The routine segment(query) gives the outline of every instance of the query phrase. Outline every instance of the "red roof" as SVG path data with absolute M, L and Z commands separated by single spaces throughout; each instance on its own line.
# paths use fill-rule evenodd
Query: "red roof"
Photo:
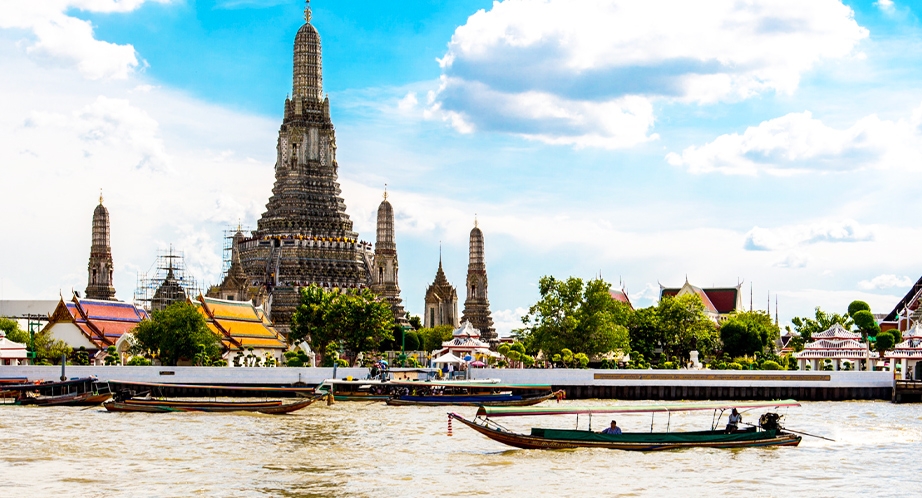
M 706 307 L 720 314 L 728 314 L 736 310 L 738 289 L 734 287 L 728 288 L 700 288 L 692 286 Z M 668 289 L 664 288 L 661 292 L 661 296 L 675 297 L 682 288 L 672 288 Z
M 88 319 L 100 319 L 112 321 L 127 321 L 137 323 L 143 318 L 134 305 L 128 303 L 120 302 L 92 300 L 80 299 L 80 305 Z

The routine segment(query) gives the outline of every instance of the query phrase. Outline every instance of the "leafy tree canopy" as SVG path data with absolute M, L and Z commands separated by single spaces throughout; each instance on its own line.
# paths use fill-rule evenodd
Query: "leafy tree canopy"
M 898 331 L 891 330 L 884 332 L 878 333 L 876 337 L 876 348 L 881 356 L 887 351 L 897 344 L 902 338 L 901 333 Z
M 675 297 L 663 297 L 656 306 L 657 323 L 659 328 L 659 334 L 662 339 L 664 351 L 669 357 L 688 358 L 690 351 L 696 350 L 705 355 L 711 355 L 719 346 L 719 338 L 717 326 L 705 313 L 703 304 L 699 296 L 692 293 Z
M 377 350 L 384 341 L 393 340 L 394 319 L 390 306 L 385 302 L 380 300 L 369 289 L 342 290 L 325 290 L 318 286 L 313 285 L 301 289 L 299 305 L 293 317 L 289 341 L 294 344 L 307 339 L 313 351 L 326 351 L 328 345 L 335 342 L 347 350 L 357 353 Z
M 855 325 L 862 333 L 871 336 L 875 336 L 879 333 L 880 329 L 872 313 L 868 310 L 862 310 L 857 311 L 851 315 Z
M 764 352 L 780 335 L 780 330 L 772 321 L 771 317 L 765 312 L 759 311 L 733 313 L 730 318 L 723 323 L 720 329 L 720 336 L 723 343 L 723 350 L 732 357 L 752 355 L 757 352 Z
M 39 364 L 59 364 L 61 360 L 62 356 L 69 356 L 74 350 L 62 340 L 54 338 L 50 331 L 43 331 L 34 335 L 36 362 Z
M 204 354 L 211 358 L 221 357 L 221 346 L 219 337 L 208 328 L 204 316 L 191 304 L 184 301 L 177 301 L 163 310 L 153 312 L 150 320 L 140 322 L 134 332 L 133 343 L 130 349 L 133 354 L 146 354 L 158 357 L 163 365 L 174 366 L 181 360 L 193 360 L 198 355 Z
M 8 340 L 28 345 L 30 342 L 30 336 L 28 332 L 20 328 L 18 321 L 12 319 L 0 317 L 0 330 L 2 330 L 6 336 Z
M 566 280 L 559 280 L 551 276 L 544 276 L 539 281 L 540 300 L 530 307 L 528 313 L 521 319 L 526 327 L 517 331 L 516 337 L 524 342 L 525 348 L 533 354 L 543 350 L 548 356 L 565 349 L 591 356 L 619 349 L 629 349 L 629 339 L 626 326 L 630 320 L 631 310 L 625 304 L 611 298 L 609 293 L 610 285 L 600 278 L 586 282 L 579 278 L 571 277 Z
M 857 312 L 862 311 L 871 311 L 869 304 L 863 301 L 855 300 L 850 303 L 847 310 L 849 316 L 854 317 Z
M 409 324 L 414 328 L 412 329 L 419 331 L 422 327 L 423 329 L 422 324 L 420 316 L 416 315 L 408 315 L 408 320 Z
M 441 348 L 443 342 L 451 341 L 453 329 L 450 325 L 441 325 L 431 328 L 423 328 L 418 330 L 417 334 L 421 343 L 420 346 L 424 351 L 432 351 Z
M 791 319 L 796 332 L 799 336 L 795 345 L 795 349 L 802 348 L 804 343 L 811 340 L 813 334 L 827 330 L 835 324 L 839 322 L 847 331 L 852 327 L 853 323 L 852 319 L 847 315 L 841 315 L 837 313 L 829 313 L 822 311 L 820 307 L 815 307 L 815 318 L 811 318 L 795 317 Z

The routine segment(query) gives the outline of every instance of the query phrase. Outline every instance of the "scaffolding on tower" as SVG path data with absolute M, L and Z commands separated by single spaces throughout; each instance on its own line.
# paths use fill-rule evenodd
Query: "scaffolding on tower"
M 158 249 L 156 259 L 148 271 L 143 273 L 139 272 L 137 276 L 137 284 L 134 294 L 134 304 L 148 311 L 165 308 L 167 303 L 156 302 L 162 298 L 157 296 L 157 291 L 167 279 L 172 272 L 173 278 L 183 290 L 187 297 L 194 298 L 203 292 L 202 287 L 192 275 L 188 274 L 184 259 L 184 252 L 173 249 L 172 245 L 167 249 Z
M 246 239 L 253 231 L 251 227 L 238 224 L 236 228 L 228 228 L 223 230 L 222 277 L 226 277 L 232 263 L 233 251 L 233 244 L 236 233 L 241 232 Z

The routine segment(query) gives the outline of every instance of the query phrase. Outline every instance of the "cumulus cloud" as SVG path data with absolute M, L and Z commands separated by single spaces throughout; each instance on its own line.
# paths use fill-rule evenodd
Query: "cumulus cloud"
M 783 268 L 797 269 L 806 267 L 809 261 L 809 256 L 802 253 L 792 253 L 787 255 L 781 260 L 777 261 L 773 266 Z
M 140 65 L 134 46 L 129 44 L 121 45 L 96 39 L 91 23 L 68 14 L 72 9 L 100 13 L 124 13 L 134 11 L 147 1 L 168 4 L 171 0 L 8 0 L 0 4 L 0 28 L 24 29 L 32 33 L 33 39 L 26 47 L 27 53 L 38 58 L 48 58 L 74 64 L 85 78 L 92 79 L 124 79 Z
M 858 283 L 859 288 L 867 290 L 882 289 L 898 287 L 910 287 L 914 282 L 909 276 L 899 276 L 891 274 L 883 274 L 868 280 L 863 280 Z
M 838 129 L 828 126 L 808 112 L 793 113 L 763 122 L 756 126 L 747 128 L 743 134 L 725 134 L 702 146 L 690 146 L 681 153 L 670 153 L 665 157 L 671 165 L 685 167 L 692 173 L 720 173 L 738 175 L 755 175 L 761 173 L 776 175 L 789 175 L 811 171 L 845 171 L 869 167 L 890 168 L 916 168 L 922 158 L 922 137 L 919 133 L 920 109 L 913 112 L 911 118 L 897 121 L 881 120 L 875 115 L 864 117 L 847 129 Z
M 440 63 L 443 71 L 441 87 L 433 98 L 432 114 L 447 120 L 460 131 L 501 130 L 550 143 L 613 148 L 628 147 L 653 138 L 652 100 L 660 98 L 685 102 L 706 103 L 741 100 L 769 91 L 791 93 L 799 85 L 800 75 L 822 60 L 849 56 L 868 32 L 854 21 L 852 10 L 836 0 L 805 2 L 795 0 L 739 2 L 729 1 L 711 2 L 706 10 L 693 2 L 636 2 L 617 0 L 505 0 L 472 15 L 463 26 L 457 28 Z
M 503 310 L 493 310 L 492 317 L 494 321 L 494 327 L 498 335 L 502 337 L 510 335 L 512 330 L 521 328 L 524 326 L 520 318 L 528 312 L 526 308 L 519 307 L 519 308 Z
M 853 220 L 844 220 L 842 221 L 822 222 L 811 224 L 796 225 L 769 229 L 756 226 L 745 235 L 744 248 L 750 251 L 770 251 L 781 250 L 803 245 L 813 244 L 823 242 L 861 242 L 875 240 L 873 231 Z
M 158 169 L 168 165 L 169 158 L 159 133 L 159 124 L 144 110 L 131 105 L 128 100 L 98 96 L 94 102 L 69 115 L 40 111 L 33 112 L 27 122 L 27 127 L 42 128 L 35 133 L 44 135 L 50 127 L 62 127 L 73 131 L 83 144 L 85 157 L 106 149 L 121 148 L 131 152 L 135 157 L 133 164 L 136 168 Z
M 893 0 L 879 0 L 873 3 L 882 11 L 889 14 L 895 12 L 895 6 Z

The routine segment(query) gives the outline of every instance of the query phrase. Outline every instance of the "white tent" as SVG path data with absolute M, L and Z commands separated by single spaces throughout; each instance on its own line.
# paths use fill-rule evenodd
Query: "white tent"
M 456 356 L 449 352 L 449 353 L 432 360 L 431 362 L 432 364 L 453 363 L 464 363 L 464 361 Z

